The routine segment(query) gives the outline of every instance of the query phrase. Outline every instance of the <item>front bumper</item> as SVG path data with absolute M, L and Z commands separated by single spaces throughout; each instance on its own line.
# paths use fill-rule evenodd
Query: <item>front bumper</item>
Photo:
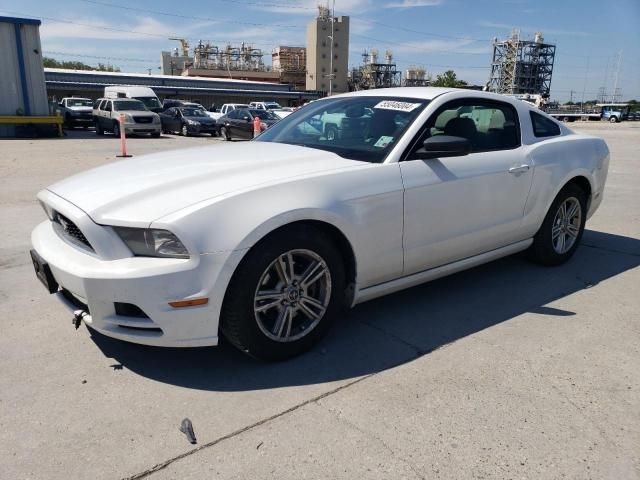
M 161 134 L 161 123 L 137 123 L 133 122 L 131 123 L 127 122 L 125 125 L 125 135 L 151 134 Z
M 237 252 L 196 255 L 188 259 L 152 258 L 127 256 L 122 259 L 121 246 L 101 245 L 112 230 L 94 223 L 80 210 L 69 204 L 64 206 L 64 214 L 77 224 L 95 249 L 96 253 L 78 247 L 65 238 L 51 221 L 45 221 L 36 227 L 31 236 L 33 248 L 48 265 L 61 290 L 55 295 L 71 310 L 78 310 L 78 302 L 86 305 L 89 314 L 82 319 L 86 324 L 104 335 L 131 342 L 156 346 L 181 347 L 210 346 L 218 344 L 218 328 L 220 308 L 231 273 L 228 262 Z M 169 301 L 208 297 L 209 304 L 180 308 L 170 307 Z M 133 304 L 147 316 L 129 316 L 116 313 L 116 303 Z M 54 207 L 59 211 L 59 204 L 66 203 L 60 199 Z M 120 241 L 117 236 L 111 239 L 111 243 Z

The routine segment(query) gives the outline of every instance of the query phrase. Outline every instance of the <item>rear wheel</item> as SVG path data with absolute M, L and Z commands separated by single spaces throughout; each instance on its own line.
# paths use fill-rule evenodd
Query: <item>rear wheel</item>
M 617 117 L 613 116 L 611 117 L 610 117 L 609 121 L 612 123 L 616 123 L 618 121 Z
M 338 131 L 336 127 L 332 125 L 330 125 L 326 127 L 326 129 L 325 133 L 327 141 L 332 141 L 336 139 Z
M 530 249 L 531 256 L 536 261 L 545 265 L 558 265 L 567 261 L 573 255 L 579 244 L 583 233 L 586 219 L 586 212 L 587 196 L 581 188 L 574 184 L 569 184 L 562 189 L 552 204 L 546 216 L 540 229 L 534 237 L 534 242 Z
M 226 127 L 221 127 L 220 132 L 221 137 L 226 141 L 231 141 L 231 138 L 229 133 Z
M 281 360 L 295 356 L 309 349 L 325 334 L 337 313 L 343 305 L 345 294 L 345 274 L 341 255 L 330 238 L 321 231 L 312 227 L 301 228 L 296 227 L 279 231 L 257 244 L 243 260 L 231 280 L 222 308 L 221 329 L 226 338 L 238 348 L 254 357 L 265 360 Z

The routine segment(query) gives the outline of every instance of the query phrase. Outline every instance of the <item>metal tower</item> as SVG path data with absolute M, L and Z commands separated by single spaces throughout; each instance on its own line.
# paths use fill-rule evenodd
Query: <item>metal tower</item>
M 500 41 L 496 38 L 493 44 L 494 49 L 491 74 L 488 84 L 489 91 L 506 94 L 537 94 L 545 96 L 549 96 L 555 53 L 555 45 L 545 43 L 541 33 L 536 33 L 534 40 L 521 40 L 519 30 L 513 30 L 510 39 Z

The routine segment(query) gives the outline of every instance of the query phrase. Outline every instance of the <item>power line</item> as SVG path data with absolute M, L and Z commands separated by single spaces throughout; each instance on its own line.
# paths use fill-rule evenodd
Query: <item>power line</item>
M 440 54 L 447 53 L 451 54 L 472 55 L 476 55 L 489 56 L 491 51 L 483 52 L 462 52 L 453 50 L 435 49 L 425 51 L 424 47 L 421 47 L 417 45 L 393 41 L 377 38 L 365 36 L 365 35 L 350 33 L 351 36 L 353 36 L 373 41 L 379 43 L 395 45 L 422 51 L 426 54 Z
M 100 60 L 112 60 L 124 62 L 143 63 L 158 63 L 154 60 L 120 57 L 99 56 L 95 55 L 83 54 L 69 52 L 49 51 L 43 51 L 42 53 L 46 55 L 52 55 L 72 57 L 85 58 L 95 59 Z
M 96 0 L 79 0 L 86 3 L 132 11 L 172 17 L 193 20 L 197 20 L 215 22 L 221 22 L 252 26 L 265 26 L 283 28 L 299 29 L 304 27 L 297 25 L 270 24 L 250 22 L 244 22 L 222 18 L 202 17 L 147 9 L 109 3 Z
M 448 35 L 432 33 L 410 29 L 405 27 L 396 26 L 370 20 L 366 20 L 360 17 L 355 17 L 351 17 L 357 19 L 362 22 L 382 26 L 388 28 L 407 32 L 431 37 L 436 37 L 441 38 L 461 40 L 467 40 L 475 42 L 487 42 L 489 39 L 481 39 L 464 37 L 460 37 Z

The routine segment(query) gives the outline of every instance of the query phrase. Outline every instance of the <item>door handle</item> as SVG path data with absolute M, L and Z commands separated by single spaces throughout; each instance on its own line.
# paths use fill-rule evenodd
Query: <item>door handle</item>
M 528 165 L 520 165 L 522 166 L 514 167 L 513 167 L 509 169 L 509 173 L 514 174 L 516 174 L 528 171 L 530 168 L 530 166 Z

